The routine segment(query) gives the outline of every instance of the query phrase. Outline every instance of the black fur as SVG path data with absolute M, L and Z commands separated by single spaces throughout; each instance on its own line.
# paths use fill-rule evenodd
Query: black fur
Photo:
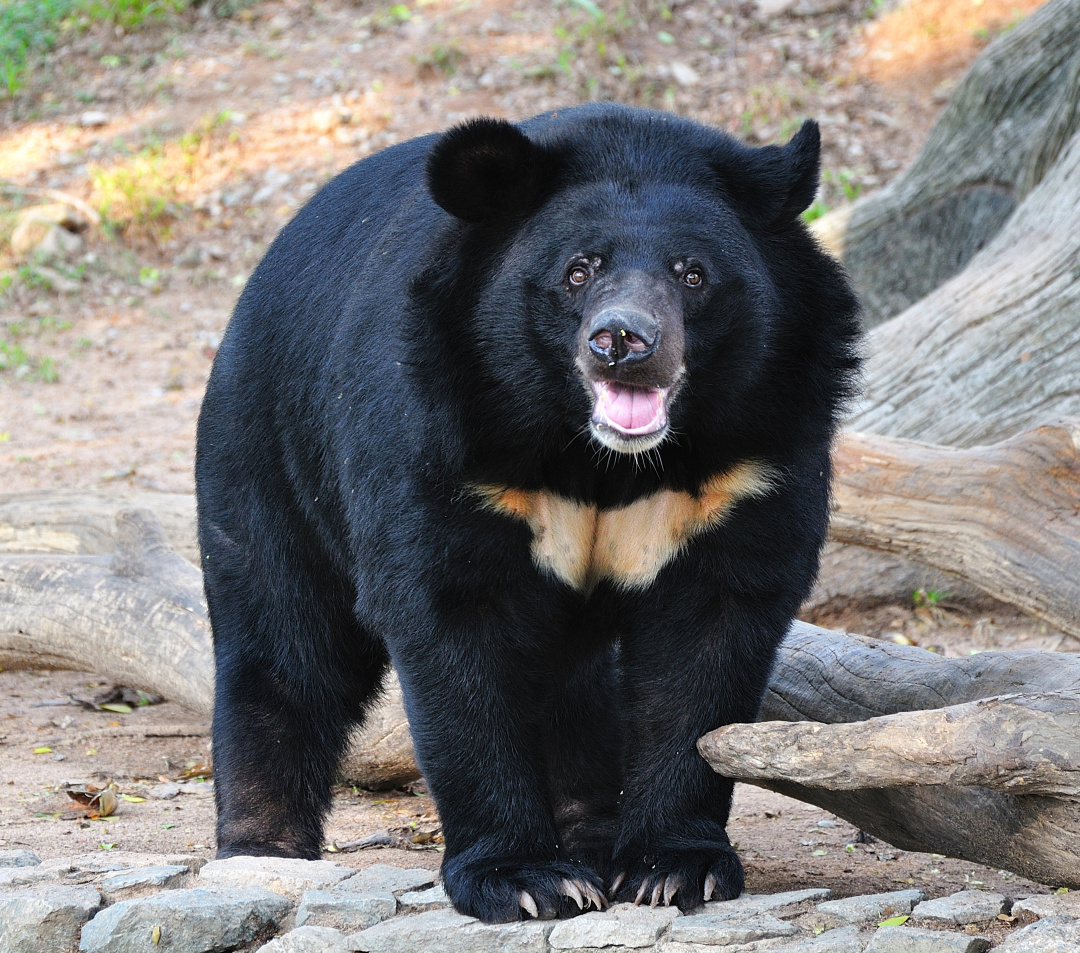
M 672 116 L 603 104 L 543 115 L 514 127 L 489 119 L 399 145 L 356 164 L 328 184 L 280 234 L 247 285 L 217 355 L 200 418 L 196 467 L 200 542 L 218 666 L 214 737 L 219 857 L 243 853 L 317 858 L 333 779 L 350 731 L 372 703 L 389 663 L 400 675 L 420 766 L 436 799 L 446 837 L 444 883 L 457 909 L 490 921 L 518 918 L 520 890 L 564 916 L 577 910 L 558 890 L 564 876 L 605 887 L 625 869 L 624 899 L 667 872 L 680 877 L 679 906 L 697 906 L 708 873 L 718 879 L 717 897 L 738 895 L 743 872 L 725 834 L 732 784 L 712 772 L 694 749 L 697 737 L 720 725 L 755 718 L 777 646 L 813 581 L 828 516 L 830 441 L 856 372 L 857 305 L 838 266 L 811 240 L 797 215 L 813 199 L 818 167 L 818 128 L 808 122 L 787 147 L 750 148 L 712 130 Z M 601 583 L 587 596 L 534 563 L 528 526 L 482 506 L 470 488 L 482 484 L 546 491 L 608 511 L 665 489 L 696 493 L 708 479 L 750 459 L 779 475 L 771 492 L 739 502 L 724 522 L 693 538 L 646 588 Z M 620 454 L 589 438 L 590 398 L 577 363 L 584 309 L 624 272 L 647 278 L 684 334 L 684 373 L 671 400 L 669 438 L 646 455 Z M 602 263 L 583 293 L 567 285 L 567 263 L 579 255 Z M 695 261 L 708 280 L 694 290 L 678 282 L 673 262 Z

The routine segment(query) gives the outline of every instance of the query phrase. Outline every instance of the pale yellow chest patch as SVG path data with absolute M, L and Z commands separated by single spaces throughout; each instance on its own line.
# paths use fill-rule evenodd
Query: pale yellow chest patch
M 534 563 L 583 593 L 590 593 L 602 579 L 630 589 L 650 586 L 662 569 L 697 535 L 721 523 L 740 499 L 763 495 L 775 484 L 775 472 L 757 461 L 745 461 L 708 481 L 697 494 L 663 490 L 620 508 L 604 510 L 545 491 L 527 491 L 499 486 L 475 487 L 488 508 L 527 523 L 532 533 L 531 553 Z

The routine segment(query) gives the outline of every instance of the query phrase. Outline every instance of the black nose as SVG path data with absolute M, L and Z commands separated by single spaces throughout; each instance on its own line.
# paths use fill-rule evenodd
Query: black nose
M 608 308 L 598 313 L 590 322 L 588 330 L 589 347 L 594 356 L 609 367 L 621 363 L 642 361 L 651 356 L 657 349 L 660 337 L 658 323 L 646 314 L 629 310 Z

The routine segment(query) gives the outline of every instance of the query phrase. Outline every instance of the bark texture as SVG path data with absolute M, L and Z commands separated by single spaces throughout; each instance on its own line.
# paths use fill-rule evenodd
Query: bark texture
M 957 449 L 856 433 L 844 433 L 834 453 L 835 483 L 831 538 L 905 556 L 921 564 L 958 575 L 996 599 L 1015 605 L 1080 639 L 1080 418 L 1066 418 L 989 447 Z
M 199 570 L 175 551 L 154 511 L 123 508 L 124 500 L 113 497 L 60 497 L 61 506 L 50 507 L 48 495 L 32 494 L 0 500 L 0 542 L 6 540 L 7 552 L 0 545 L 0 667 L 90 670 L 120 683 L 152 691 L 204 715 L 212 712 L 214 676 L 212 639 Z M 375 789 L 398 786 L 419 777 L 397 679 L 389 678 L 382 703 L 353 737 L 342 771 L 346 779 Z M 166 517 L 180 542 L 191 541 L 193 513 L 191 498 L 164 494 L 141 494 L 134 499 L 150 503 Z M 19 539 L 32 546 L 32 555 L 9 552 Z M 106 532 L 105 513 L 114 521 L 113 533 Z M 81 515 L 67 506 L 86 506 Z M 53 517 L 37 522 L 42 511 Z M 75 553 L 109 553 L 105 555 L 71 555 Z
M 859 201 L 842 214 L 820 219 L 819 234 L 842 258 L 865 306 L 867 326 L 873 326 L 907 308 L 963 269 L 1005 223 L 1016 208 L 1043 179 L 1080 125 L 1080 1 L 1052 0 L 987 48 L 958 86 L 911 169 L 887 187 Z
M 794 721 L 834 724 L 841 735 L 822 742 L 844 758 L 855 758 L 842 732 L 862 732 L 865 726 L 840 724 L 908 712 L 906 726 L 916 749 L 925 724 L 933 727 L 943 716 L 933 711 L 1010 693 L 1035 694 L 1060 693 L 1065 705 L 1054 715 L 1063 719 L 1052 735 L 1044 736 L 1045 726 L 1024 738 L 1031 725 L 983 750 L 984 765 L 989 752 L 1004 770 L 1034 771 L 1051 744 L 1073 773 L 1080 760 L 1080 738 L 1075 729 L 1080 709 L 1074 702 L 1080 690 L 1080 658 L 1072 655 L 1028 651 L 988 652 L 961 659 L 945 659 L 924 650 L 838 634 L 796 621 L 784 644 L 760 715 L 761 722 Z M 964 786 L 938 784 L 896 787 L 887 774 L 878 781 L 864 777 L 865 786 L 850 790 L 832 790 L 787 779 L 752 779 L 754 783 L 819 806 L 903 850 L 935 852 L 1012 871 L 1047 884 L 1080 887 L 1080 801 L 1075 797 L 998 790 L 979 784 Z M 759 725 L 739 727 L 748 731 L 794 728 L 814 732 L 814 726 Z M 922 758 L 932 763 L 934 752 L 929 744 Z M 816 756 L 807 744 L 808 756 L 829 757 L 820 748 Z M 967 751 L 976 758 L 974 742 Z M 957 710 L 947 709 L 946 720 Z
M 855 430 L 954 446 L 968 446 L 996 441 L 1057 415 L 1080 415 L 1080 267 L 1080 136 L 1075 134 L 1062 156 L 992 242 L 959 274 L 897 317 L 874 329 L 867 338 L 866 389 L 848 426 Z

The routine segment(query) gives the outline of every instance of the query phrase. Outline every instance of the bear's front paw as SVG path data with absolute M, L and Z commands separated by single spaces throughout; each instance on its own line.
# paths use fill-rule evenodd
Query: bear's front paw
M 490 859 L 464 861 L 454 858 L 443 864 L 444 888 L 458 912 L 492 923 L 535 918 L 547 919 L 570 916 L 593 908 L 600 910 L 608 906 L 601 880 L 592 870 L 580 864 L 561 862 L 525 862 Z
M 744 888 L 744 874 L 741 862 L 733 848 L 726 841 L 703 846 L 645 853 L 637 852 L 636 860 L 632 860 L 630 851 L 622 852 L 622 862 L 609 890 L 609 898 L 654 906 L 674 903 L 684 912 L 694 909 L 711 900 L 728 900 L 738 897 Z

